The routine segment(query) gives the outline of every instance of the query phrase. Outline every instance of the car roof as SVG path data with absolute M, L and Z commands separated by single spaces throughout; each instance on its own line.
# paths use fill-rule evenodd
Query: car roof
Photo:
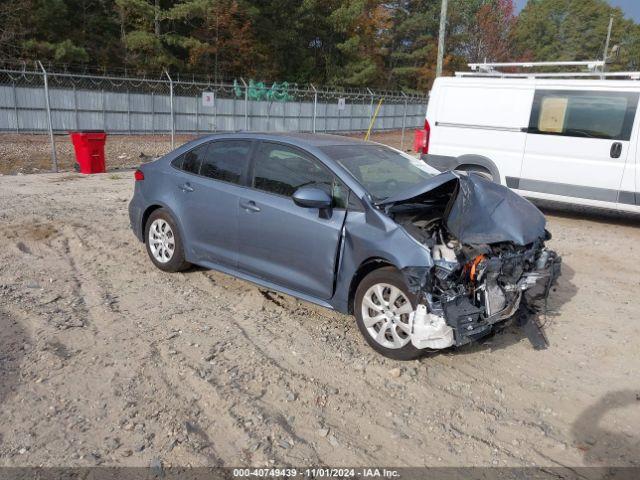
M 365 145 L 374 143 L 354 138 L 338 135 L 289 132 L 249 132 L 243 131 L 241 132 L 212 134 L 200 138 L 211 140 L 225 138 L 237 138 L 279 141 L 288 143 L 302 147 L 319 147 L 333 145 Z

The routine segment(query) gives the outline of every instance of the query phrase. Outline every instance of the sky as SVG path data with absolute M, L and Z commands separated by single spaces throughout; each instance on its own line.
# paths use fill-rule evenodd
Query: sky
M 610 4 L 614 6 L 619 7 L 624 11 L 626 16 L 633 19 L 638 23 L 640 23 L 640 0 L 608 0 Z M 516 7 L 518 12 L 522 9 L 527 2 L 527 0 L 515 0 Z

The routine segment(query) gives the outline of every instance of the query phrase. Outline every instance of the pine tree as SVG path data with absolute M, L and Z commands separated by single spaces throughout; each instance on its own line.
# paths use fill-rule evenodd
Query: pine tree
M 605 0 L 530 0 L 519 16 L 515 30 L 516 45 L 518 52 L 538 61 L 585 60 L 602 59 L 610 15 L 614 16 L 614 26 L 610 45 L 619 44 L 623 47 L 620 61 L 612 68 L 621 69 L 638 64 L 639 54 L 637 47 L 638 43 L 638 26 L 623 16 L 623 12 L 618 8 L 613 8 Z
M 256 64 L 250 60 L 255 58 L 255 44 L 251 23 L 246 12 L 237 0 L 184 0 L 168 10 L 166 17 L 182 27 L 183 33 L 176 33 L 166 38 L 168 42 L 185 50 L 186 54 L 186 66 L 191 70 L 209 72 L 216 80 L 221 78 L 222 72 L 227 76 L 254 75 Z
M 402 0 L 393 5 L 393 20 L 391 45 L 387 61 L 388 76 L 387 85 L 401 88 L 405 90 L 423 90 L 427 89 L 435 75 L 435 66 L 437 51 L 437 39 L 439 24 L 439 2 L 428 0 L 413 1 L 409 0 Z
M 125 65 L 144 70 L 157 71 L 164 67 L 181 67 L 182 63 L 173 53 L 169 47 L 168 38 L 169 34 L 163 31 L 162 24 L 167 12 L 159 0 L 115 0 L 116 9 L 119 15 L 122 41 L 126 50 Z
M 380 85 L 385 83 L 384 66 L 386 57 L 389 53 L 389 48 L 391 37 L 392 11 L 386 4 L 372 0 L 343 0 L 338 8 L 333 11 L 330 17 L 336 32 L 340 34 L 343 40 L 335 45 L 343 57 L 342 69 L 338 80 L 347 85 Z

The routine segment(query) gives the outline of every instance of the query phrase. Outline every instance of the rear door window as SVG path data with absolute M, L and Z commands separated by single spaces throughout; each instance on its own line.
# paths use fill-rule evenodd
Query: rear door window
M 223 181 L 237 184 L 241 183 L 248 166 L 251 146 L 251 142 L 247 140 L 224 140 L 210 143 L 205 156 L 203 157 L 200 168 L 200 175 Z
M 565 91 L 538 90 L 535 95 L 528 132 L 535 134 L 546 134 L 572 137 L 595 138 L 626 141 L 630 139 L 633 124 L 638 103 L 639 94 L 623 92 Z

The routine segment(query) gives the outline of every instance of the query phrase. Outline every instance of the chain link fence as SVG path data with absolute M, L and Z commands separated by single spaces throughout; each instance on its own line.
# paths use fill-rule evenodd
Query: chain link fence
M 37 69 L 17 68 L 0 70 L 0 131 L 21 134 L 46 134 L 50 135 L 53 169 L 58 170 L 54 135 L 79 130 L 102 130 L 114 135 L 168 135 L 174 148 L 176 135 L 196 135 L 225 131 L 281 131 L 336 133 L 366 131 L 373 121 L 373 131 L 403 130 L 402 141 L 405 129 L 423 125 L 428 97 L 400 92 L 327 88 L 283 82 L 270 84 L 242 79 L 227 83 L 172 78 L 168 72 L 157 78 L 140 78 L 77 74 L 48 71 L 38 62 Z

